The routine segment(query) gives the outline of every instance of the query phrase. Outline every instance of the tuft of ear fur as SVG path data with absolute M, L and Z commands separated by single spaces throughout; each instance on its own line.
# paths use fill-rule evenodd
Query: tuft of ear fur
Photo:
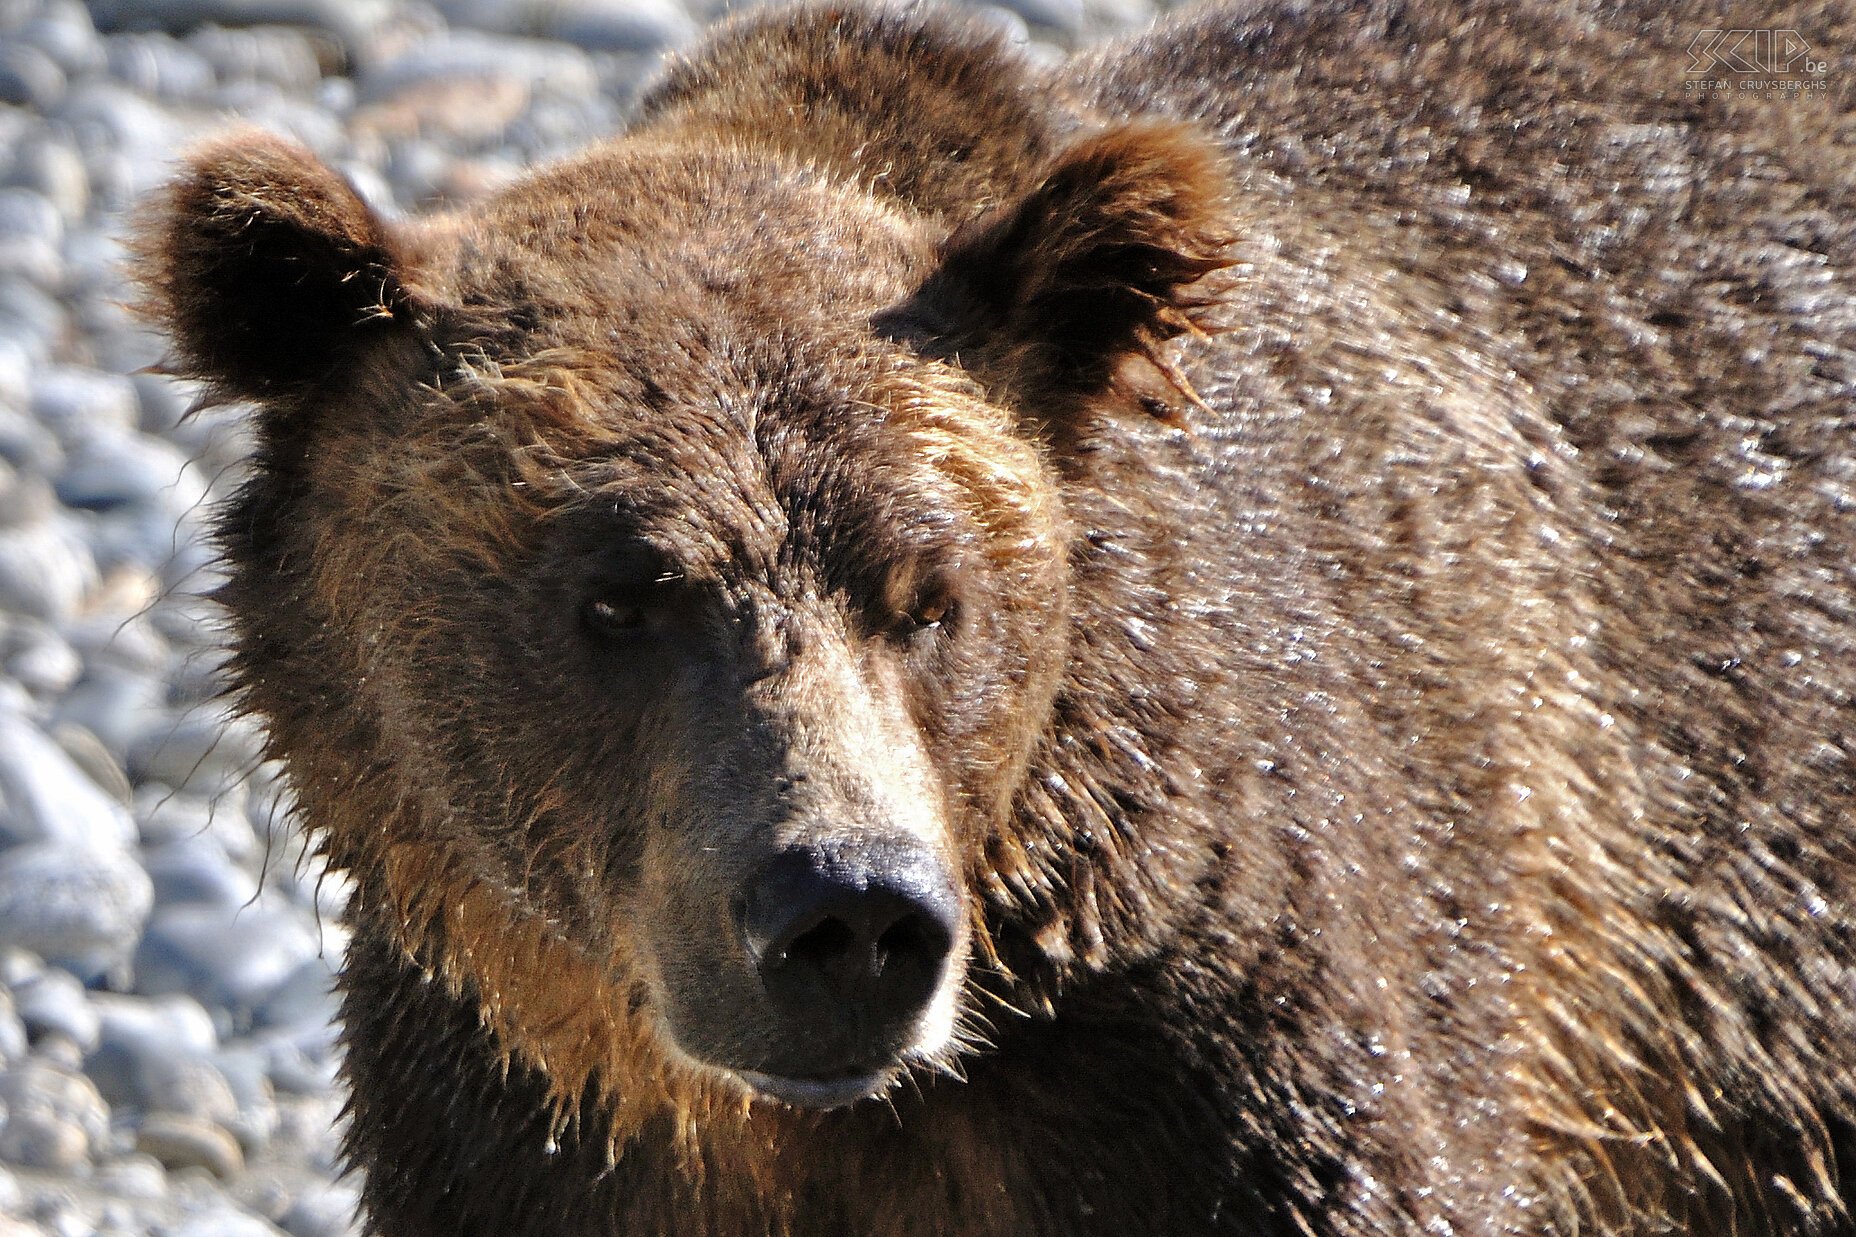
M 175 372 L 207 381 L 216 395 L 261 400 L 314 392 L 412 318 L 413 303 L 396 237 L 347 182 L 304 148 L 269 135 L 246 132 L 219 139 L 193 153 L 183 172 L 147 209 L 140 224 L 137 249 L 145 298 L 142 311 L 166 330 L 175 344 Z
M 1165 340 L 1201 329 L 1200 316 L 1215 300 L 1194 287 L 1209 273 L 1229 266 L 1229 179 L 1218 147 L 1188 125 L 1144 122 L 1109 129 L 1081 140 L 1061 153 L 1034 189 L 954 234 L 939 269 L 917 297 L 932 334 L 945 327 L 942 347 L 1011 393 L 1031 412 L 1053 397 L 1090 395 L 1107 387 L 1126 358 L 1143 354 L 1187 397 L 1196 400 L 1184 378 L 1158 351 Z

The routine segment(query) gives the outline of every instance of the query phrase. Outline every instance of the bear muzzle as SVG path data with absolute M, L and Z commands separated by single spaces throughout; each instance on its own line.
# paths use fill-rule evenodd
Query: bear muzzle
M 753 1068 L 736 1070 L 755 1090 L 804 1107 L 834 1107 L 880 1091 L 914 1042 L 948 980 L 960 934 L 962 901 L 951 870 L 935 853 L 913 841 L 886 839 L 833 847 L 801 846 L 779 851 L 745 882 L 734 906 L 742 946 L 779 1032 L 775 1049 Z

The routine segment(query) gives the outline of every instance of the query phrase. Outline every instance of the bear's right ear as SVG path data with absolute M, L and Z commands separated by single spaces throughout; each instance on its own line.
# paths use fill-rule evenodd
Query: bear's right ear
M 416 297 L 408 288 L 407 265 L 389 225 L 372 211 L 346 181 L 302 147 L 266 135 L 244 133 L 209 144 L 191 156 L 184 171 L 144 216 L 137 241 L 147 313 L 170 334 L 176 349 L 176 372 L 206 381 L 218 395 L 258 400 L 313 393 L 413 321 Z
M 1229 174 L 1216 143 L 1189 125 L 1147 121 L 1111 128 L 1080 140 L 1058 155 L 1033 188 L 956 232 L 945 244 L 939 267 L 893 321 L 1015 400 L 1039 422 L 1110 385 L 1126 360 L 1144 358 L 1189 398 L 1197 399 L 1159 346 L 1182 333 L 1205 331 L 1217 294 L 1199 281 L 1231 264 Z

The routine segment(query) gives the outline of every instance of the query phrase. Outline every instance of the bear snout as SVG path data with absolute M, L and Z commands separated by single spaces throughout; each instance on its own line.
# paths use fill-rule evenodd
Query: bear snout
M 960 905 L 946 866 L 924 848 L 904 845 L 850 854 L 795 848 L 775 856 L 747 885 L 741 900 L 743 940 L 770 999 L 780 1010 L 796 1012 L 835 1005 L 875 1023 L 891 1024 L 916 1018 L 938 988 L 954 943 Z
M 947 978 L 960 928 L 961 900 L 949 866 L 926 847 L 902 840 L 828 849 L 801 845 L 778 852 L 745 882 L 736 903 L 742 946 L 775 1016 L 785 1030 L 782 1045 L 755 1075 L 810 1079 L 888 1072 L 926 1015 Z

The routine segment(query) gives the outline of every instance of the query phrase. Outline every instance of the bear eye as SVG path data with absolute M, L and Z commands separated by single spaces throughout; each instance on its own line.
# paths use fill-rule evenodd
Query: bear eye
M 887 634 L 896 639 L 907 640 L 951 626 L 956 610 L 954 599 L 945 585 L 938 583 L 926 589 L 903 607 L 892 612 L 886 628 Z
M 683 574 L 648 547 L 624 547 L 608 556 L 599 571 L 588 581 L 579 606 L 579 623 L 585 633 L 601 643 L 628 642 L 662 627 L 669 609 L 676 603 L 676 586 Z
M 595 635 L 609 639 L 619 639 L 635 633 L 643 628 L 646 622 L 646 607 L 639 601 L 608 597 L 595 597 L 585 603 L 582 609 L 582 623 Z

